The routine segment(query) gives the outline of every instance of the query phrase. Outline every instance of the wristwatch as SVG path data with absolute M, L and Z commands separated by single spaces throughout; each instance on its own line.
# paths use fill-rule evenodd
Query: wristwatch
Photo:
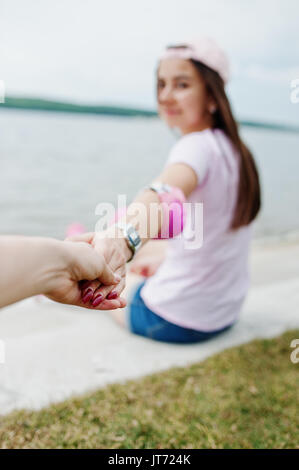
M 139 249 L 141 246 L 141 239 L 137 231 L 132 224 L 128 223 L 127 224 L 119 222 L 115 225 L 123 232 L 125 240 L 132 253 L 132 254 L 131 258 L 126 262 L 128 262 L 132 260 L 135 254 Z
M 164 193 L 170 193 L 172 189 L 169 185 L 157 182 L 150 185 L 145 188 L 156 192 L 156 193 L 160 195 Z

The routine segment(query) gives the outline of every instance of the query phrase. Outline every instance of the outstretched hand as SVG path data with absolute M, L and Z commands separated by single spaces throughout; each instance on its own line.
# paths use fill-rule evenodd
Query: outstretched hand
M 100 310 L 107 310 L 119 308 L 115 306 L 126 301 L 119 296 L 125 287 L 126 271 L 126 262 L 128 257 L 130 257 L 130 252 L 123 239 L 110 237 L 108 236 L 109 232 L 107 230 L 107 236 L 103 236 L 103 233 L 99 234 L 95 232 L 91 232 L 67 238 L 67 241 L 76 242 L 83 242 L 88 243 L 97 254 L 103 258 L 112 272 L 120 277 L 120 282 L 116 285 L 112 284 L 108 285 L 101 280 L 98 276 L 90 282 L 86 281 L 80 285 L 81 289 L 81 296 L 84 306 L 91 308 L 96 308 Z
M 99 251 L 94 249 L 90 242 L 90 237 L 88 242 L 72 243 L 68 241 L 63 242 L 64 251 L 63 255 L 67 261 L 64 268 L 54 277 L 45 295 L 51 299 L 58 302 L 75 305 L 87 308 L 102 310 L 113 309 L 125 307 L 126 303 L 125 299 L 118 296 L 114 300 L 105 301 L 100 304 L 94 305 L 86 300 L 92 298 L 86 295 L 86 284 L 92 285 L 101 283 L 107 292 L 117 288 L 119 293 L 124 289 L 118 287 L 120 283 L 124 284 L 123 276 L 119 274 L 123 272 L 119 265 L 116 269 L 117 263 L 113 261 L 109 266 L 105 258 Z

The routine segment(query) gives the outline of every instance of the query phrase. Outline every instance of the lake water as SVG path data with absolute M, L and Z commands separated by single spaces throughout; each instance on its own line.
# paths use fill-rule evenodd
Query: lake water
M 1 157 L 0 190 L 0 233 L 35 235 L 45 235 L 63 238 L 67 224 L 75 221 L 80 222 L 92 231 L 98 218 L 95 214 L 96 205 L 101 202 L 117 203 L 117 194 L 126 194 L 129 202 L 136 194 L 140 188 L 150 182 L 160 171 L 176 138 L 163 122 L 156 118 L 129 118 L 22 111 L 2 109 L 0 113 L 0 153 Z M 263 193 L 263 209 L 256 223 L 255 237 L 279 235 L 299 229 L 299 134 L 243 128 L 241 133 L 255 155 L 260 174 Z

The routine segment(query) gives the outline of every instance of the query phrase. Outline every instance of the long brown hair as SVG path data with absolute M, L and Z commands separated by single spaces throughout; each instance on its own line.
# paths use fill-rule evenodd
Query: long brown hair
M 213 128 L 217 128 L 222 129 L 229 138 L 237 150 L 240 157 L 239 166 L 239 175 L 238 194 L 234 213 L 231 224 L 231 229 L 235 229 L 247 225 L 256 218 L 261 206 L 261 195 L 258 171 L 252 154 L 240 137 L 237 123 L 233 115 L 229 101 L 226 94 L 223 81 L 218 73 L 202 63 L 192 59 L 188 59 L 194 65 L 206 84 L 207 92 L 212 96 L 215 101 L 217 109 L 213 114 Z

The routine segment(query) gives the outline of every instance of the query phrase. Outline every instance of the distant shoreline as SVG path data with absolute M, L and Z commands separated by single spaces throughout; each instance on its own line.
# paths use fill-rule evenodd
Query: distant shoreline
M 93 105 L 79 104 L 67 102 L 49 100 L 37 98 L 7 97 L 6 96 L 5 102 L 0 105 L 0 107 L 9 108 L 29 110 L 51 111 L 60 112 L 94 114 L 109 115 L 122 116 L 134 116 L 157 117 L 157 111 L 146 110 L 126 107 L 105 105 Z
M 0 104 L 0 108 L 18 109 L 23 110 L 73 113 L 88 114 L 130 117 L 157 117 L 158 115 L 156 111 L 150 110 L 108 105 L 90 105 L 70 103 L 61 101 L 56 101 L 39 98 L 10 97 L 6 97 L 5 102 Z M 240 120 L 239 123 L 241 126 L 255 128 L 299 133 L 299 127 L 292 125 L 267 122 L 262 122 L 247 120 Z

